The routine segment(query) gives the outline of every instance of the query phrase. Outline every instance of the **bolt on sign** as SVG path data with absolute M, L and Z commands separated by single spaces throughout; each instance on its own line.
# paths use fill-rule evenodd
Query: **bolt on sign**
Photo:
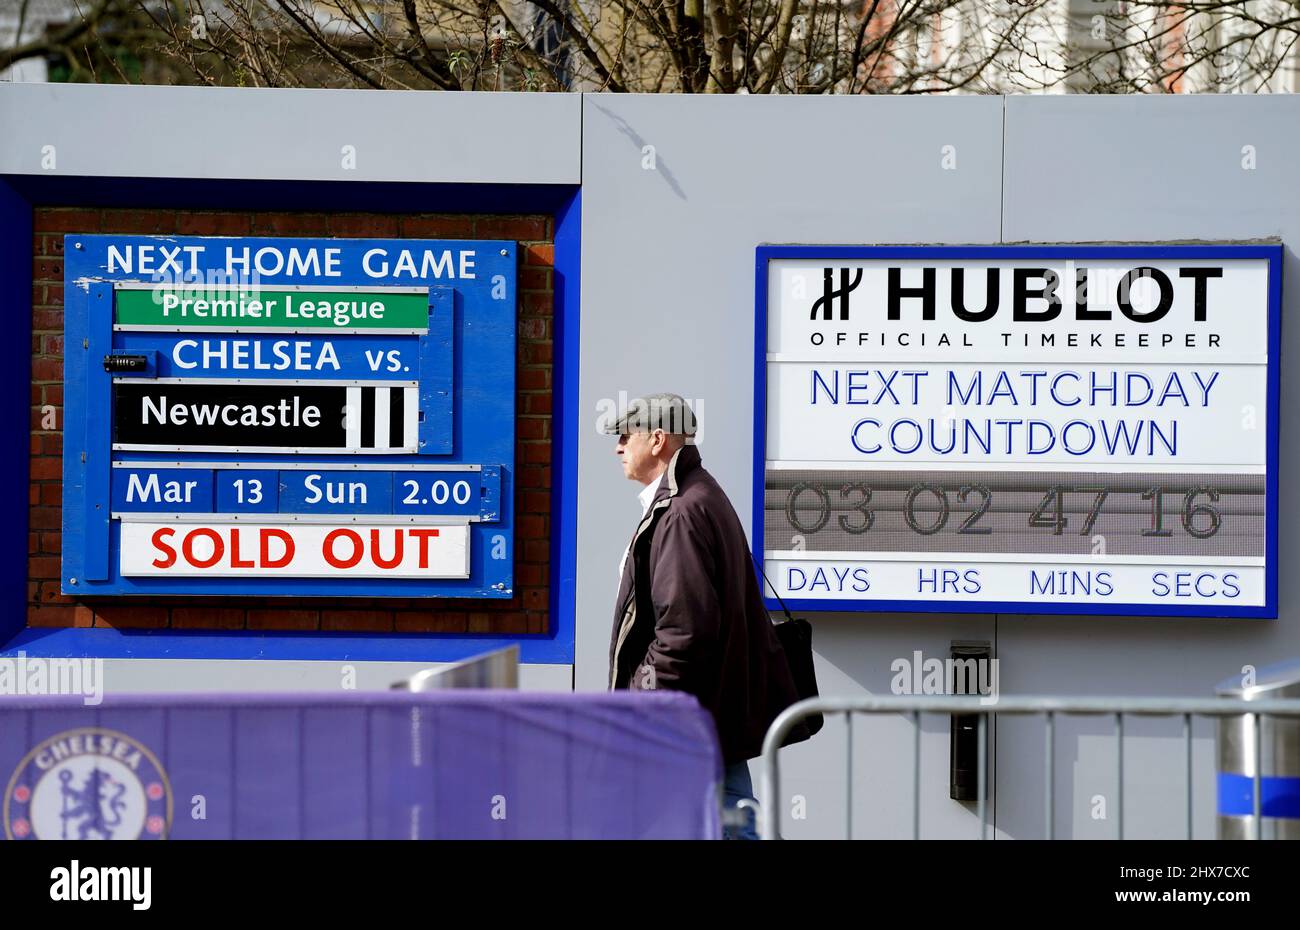
M 754 536 L 772 591 L 803 609 L 1277 617 L 1278 368 L 1282 246 L 1226 245 L 918 247 L 758 247 Z
M 228 594 L 510 598 L 513 591 L 513 516 L 511 481 L 514 467 L 516 244 L 504 241 L 278 239 L 69 235 L 66 239 L 66 308 L 63 592 L 71 595 Z

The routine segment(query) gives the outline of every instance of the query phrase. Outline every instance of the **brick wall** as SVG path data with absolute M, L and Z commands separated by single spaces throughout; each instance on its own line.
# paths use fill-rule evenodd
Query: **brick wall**
M 27 621 L 30 627 L 86 627 L 351 631 L 355 632 L 542 633 L 548 630 L 549 522 L 553 306 L 553 219 L 547 216 L 329 214 L 40 208 L 34 216 L 34 247 L 28 599 Z M 511 239 L 520 242 L 515 475 L 515 596 L 507 602 L 428 598 L 392 600 L 341 598 L 76 598 L 60 595 L 63 396 L 63 237 L 65 233 L 151 234 L 328 237 Z

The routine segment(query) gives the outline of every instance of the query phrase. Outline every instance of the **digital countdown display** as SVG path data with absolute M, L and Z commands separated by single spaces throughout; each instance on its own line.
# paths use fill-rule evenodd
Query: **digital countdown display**
M 1282 246 L 1250 245 L 903 247 L 762 246 L 758 247 L 754 542 L 767 579 L 765 595 L 802 609 L 1276 617 L 1278 364 Z
M 70 595 L 158 594 L 510 598 L 513 594 L 513 494 L 516 338 L 516 243 L 505 241 L 172 237 L 67 235 L 66 243 L 64 520 L 62 591 Z

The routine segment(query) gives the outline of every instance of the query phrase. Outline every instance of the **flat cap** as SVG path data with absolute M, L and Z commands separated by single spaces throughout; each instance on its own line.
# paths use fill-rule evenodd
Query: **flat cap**
M 694 412 L 684 397 L 674 394 L 660 393 L 631 399 L 622 415 L 604 427 L 604 432 L 613 435 L 641 432 L 651 432 L 659 428 L 670 434 L 695 435 L 697 431 L 697 420 Z

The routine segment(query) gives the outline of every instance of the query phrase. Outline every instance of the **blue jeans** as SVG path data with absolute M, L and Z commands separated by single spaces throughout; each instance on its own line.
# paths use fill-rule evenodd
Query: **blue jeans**
M 723 789 L 725 810 L 734 810 L 741 799 L 753 799 L 753 791 L 748 762 L 740 762 L 725 767 Z M 723 835 L 724 839 L 758 840 L 758 836 L 754 824 L 754 815 L 752 810 L 745 810 L 746 822 L 743 827 L 724 826 Z

